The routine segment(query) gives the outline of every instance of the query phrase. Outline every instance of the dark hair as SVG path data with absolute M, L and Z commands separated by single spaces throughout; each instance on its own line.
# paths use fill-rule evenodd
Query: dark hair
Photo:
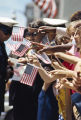
M 13 28 L 14 27 L 10 27 L 6 25 L 4 25 L 0 23 L 0 30 L 1 30 L 6 34 L 4 35 L 10 34 L 11 36 Z
M 78 11 L 73 14 L 72 15 L 70 19 L 71 23 L 72 21 L 81 20 L 81 11 Z
M 28 29 L 27 27 L 24 31 L 23 37 L 25 38 L 28 34 Z
M 34 21 L 30 23 L 29 22 L 29 27 L 34 28 L 38 28 L 42 26 L 46 26 L 46 23 L 44 21 L 40 20 L 35 20 L 37 21 Z
M 52 25 L 45 22 L 41 19 L 37 20 L 36 20 L 30 23 L 29 22 L 29 27 L 34 28 L 38 28 L 42 26 L 46 26 L 59 27 L 65 27 L 65 24 L 57 25 Z

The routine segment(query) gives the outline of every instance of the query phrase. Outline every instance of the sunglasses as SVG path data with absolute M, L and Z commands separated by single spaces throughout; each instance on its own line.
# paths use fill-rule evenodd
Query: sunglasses
M 37 35 L 38 33 L 35 32 L 33 33 L 28 32 L 24 35 L 27 36 L 33 36 L 33 37 Z
M 8 27 L 4 25 L 1 25 L 0 28 L 1 32 L 2 30 L 4 34 L 7 35 L 11 35 L 12 33 L 12 27 Z

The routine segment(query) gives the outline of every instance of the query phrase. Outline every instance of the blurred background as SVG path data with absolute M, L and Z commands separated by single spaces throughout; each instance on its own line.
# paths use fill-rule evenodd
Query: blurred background
M 47 13 L 45 13 L 44 9 L 48 4 L 49 6 L 49 2 L 54 1 L 54 4 L 52 4 L 53 9 L 56 10 L 53 8 L 57 7 L 57 12 L 55 16 L 53 16 L 53 18 L 69 19 L 69 18 L 72 14 L 73 13 L 78 10 L 81 10 L 81 0 L 46 0 L 47 2 L 48 3 L 43 3 L 43 5 L 41 8 L 41 3 L 42 5 L 41 1 L 45 1 L 43 0 L 0 0 L 0 16 L 3 16 L 10 17 L 18 21 L 20 26 L 27 26 L 29 23 L 30 22 L 38 18 L 46 17 L 50 17 L 52 16 L 46 16 Z M 37 2 L 39 1 L 39 3 Z M 52 12 L 53 14 L 53 11 Z

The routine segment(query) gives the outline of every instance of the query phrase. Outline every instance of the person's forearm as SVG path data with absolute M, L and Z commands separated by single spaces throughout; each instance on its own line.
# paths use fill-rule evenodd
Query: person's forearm
M 80 61 L 81 61 L 81 59 L 75 56 L 68 55 L 64 53 L 60 52 L 53 54 L 59 58 L 61 58 L 61 59 L 70 63 L 75 64 Z
M 52 76 L 46 72 L 46 69 L 45 71 L 42 67 L 38 70 L 41 77 L 46 83 L 49 83 L 53 81 L 52 78 Z
M 42 52 L 46 52 L 48 54 L 52 54 L 56 52 L 66 52 L 66 50 L 68 50 L 73 46 L 71 45 L 57 45 L 55 46 L 50 46 L 41 50 L 39 50 L 40 54 Z
M 62 66 L 57 62 L 52 62 L 52 67 L 55 69 L 68 70 L 68 69 L 63 66 Z
M 46 91 L 50 85 L 52 83 L 45 83 L 45 81 L 42 87 L 42 90 Z
M 45 70 L 41 67 L 40 66 L 39 70 L 38 70 L 41 77 L 44 81 L 44 82 L 49 83 L 50 83 L 56 80 L 57 79 L 59 79 L 65 77 L 67 76 L 64 74 L 60 75 L 62 74 L 57 75 L 59 74 L 55 75 L 51 75 L 51 74 L 46 72 L 46 70 Z

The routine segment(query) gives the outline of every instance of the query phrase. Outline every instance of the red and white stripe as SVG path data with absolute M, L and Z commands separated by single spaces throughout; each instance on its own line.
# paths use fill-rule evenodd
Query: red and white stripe
M 32 43 L 28 40 L 27 39 L 25 45 L 29 47 L 30 49 L 31 44 Z
M 12 33 L 11 38 L 11 40 L 16 41 L 23 41 L 23 39 L 24 27 L 20 27 L 18 33 Z
M 33 86 L 34 81 L 38 71 L 39 70 L 35 67 L 33 67 L 32 73 L 30 75 L 25 73 L 23 75 L 20 81 L 21 83 L 26 84 L 30 86 Z
M 44 12 L 42 13 L 45 13 L 48 18 L 54 18 L 56 16 L 57 10 L 56 4 L 55 0 L 33 0 L 36 5 Z
M 12 55 L 13 54 L 20 57 L 24 56 L 24 55 L 29 48 L 28 46 L 25 46 L 23 50 L 20 52 L 16 50 L 17 51 L 12 51 Z M 19 45 L 18 49 L 20 47 Z
M 18 49 L 21 44 L 21 43 L 14 44 L 10 44 L 9 42 L 5 45 L 12 51 L 14 51 Z

